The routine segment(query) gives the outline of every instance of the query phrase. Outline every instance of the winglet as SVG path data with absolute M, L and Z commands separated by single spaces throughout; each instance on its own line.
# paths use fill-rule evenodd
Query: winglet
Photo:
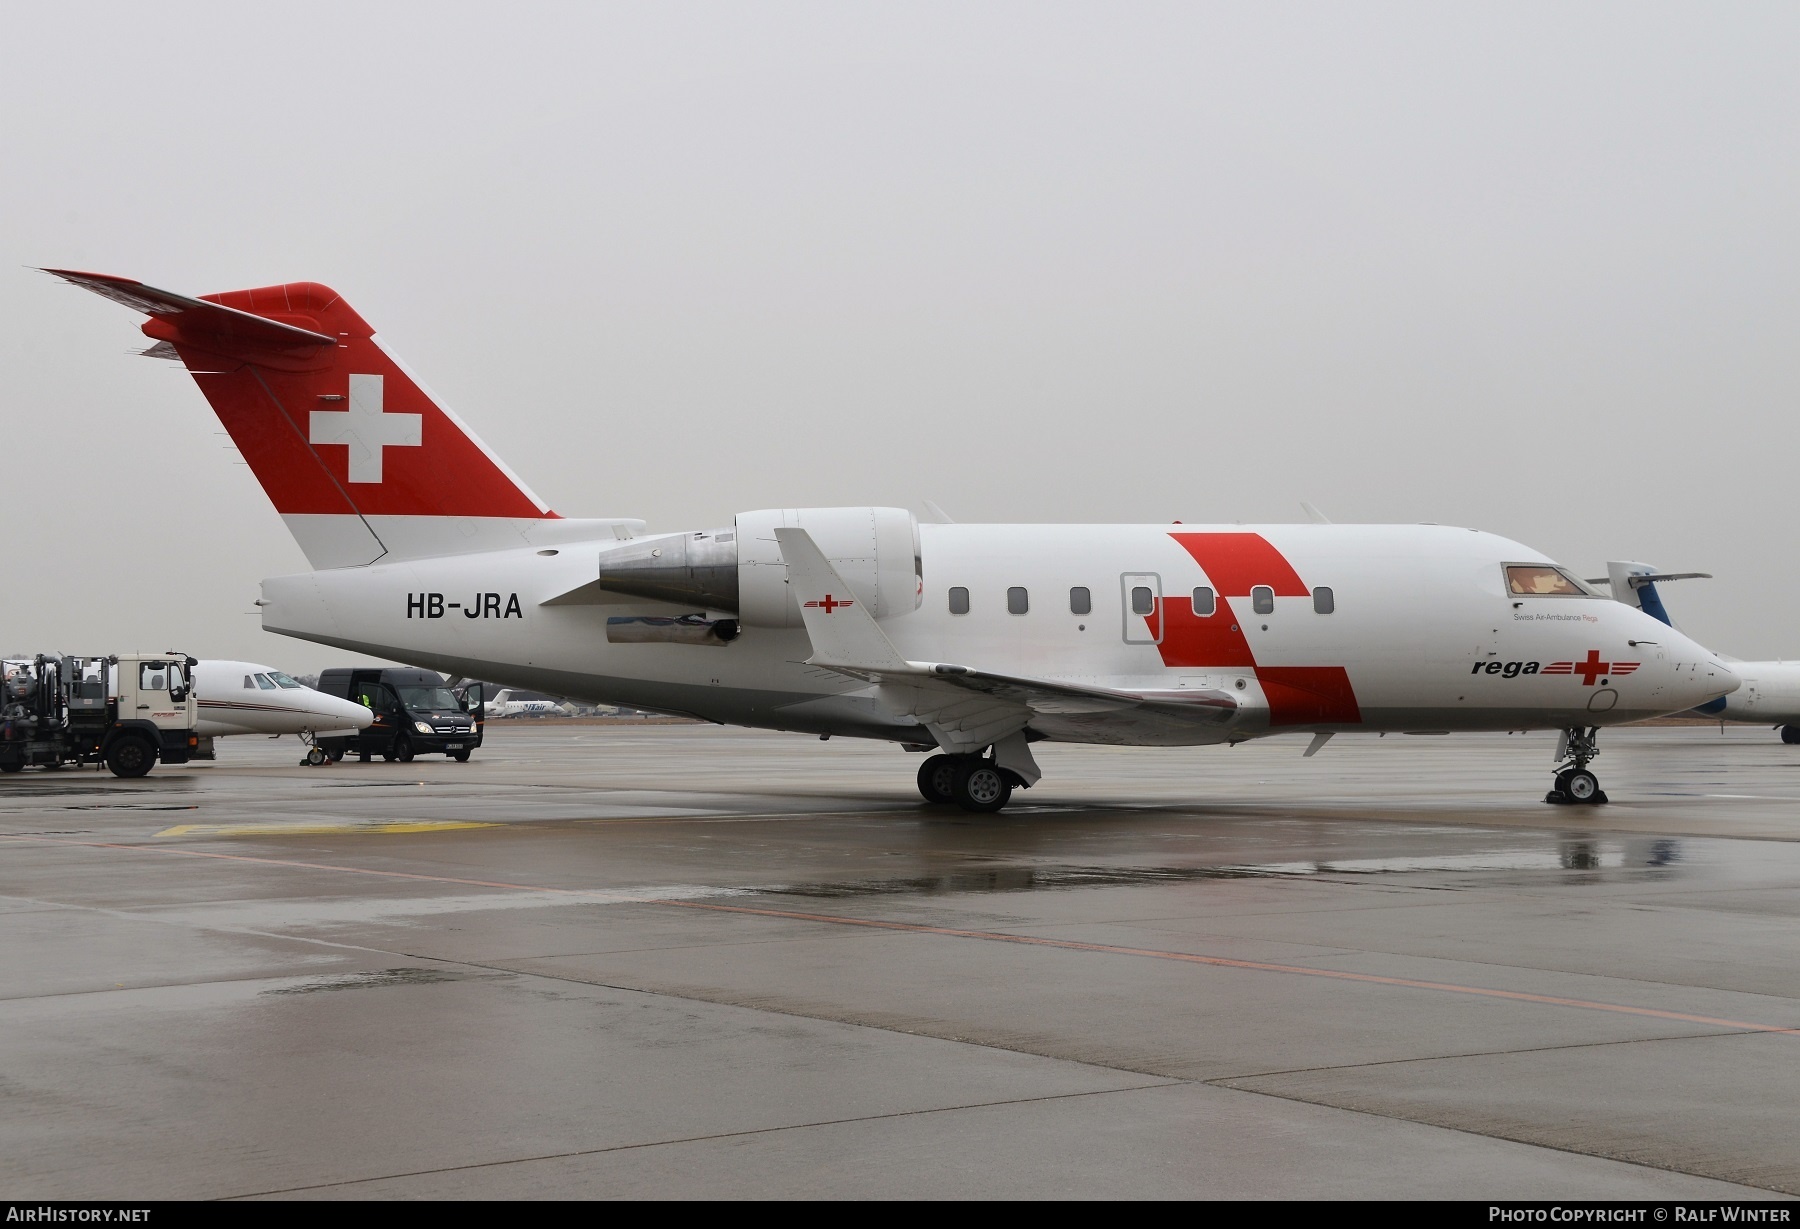
M 804 528 L 776 528 L 775 533 L 792 588 L 814 649 L 808 664 L 863 671 L 908 673 L 915 672 L 890 642 L 864 604 L 837 573 Z

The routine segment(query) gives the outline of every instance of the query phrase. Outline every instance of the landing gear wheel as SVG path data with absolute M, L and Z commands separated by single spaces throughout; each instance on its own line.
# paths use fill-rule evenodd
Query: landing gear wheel
M 1545 795 L 1544 802 L 1557 805 L 1591 805 L 1608 803 L 1608 796 L 1600 789 L 1597 777 L 1586 767 L 1599 753 L 1596 740 L 1598 727 L 1576 727 L 1565 731 L 1559 757 L 1566 754 L 1564 765 L 1556 772 L 1553 789 Z
M 327 762 L 328 756 L 324 749 L 314 745 L 307 753 L 305 763 L 311 766 L 319 766 Z
M 1586 769 L 1577 769 L 1559 775 L 1558 783 L 1563 793 L 1576 803 L 1587 804 L 1596 803 L 1604 799 L 1596 776 Z
M 953 785 L 955 802 L 964 810 L 980 813 L 991 813 L 1000 811 L 1010 800 L 1013 786 L 1009 775 L 989 760 L 975 757 L 969 757 L 958 765 Z
M 938 753 L 926 759 L 920 766 L 917 776 L 917 785 L 920 793 L 926 802 L 936 805 L 949 805 L 956 801 L 955 788 L 957 757 Z
M 1781 736 L 1783 744 L 1800 744 L 1800 726 L 1788 725 L 1781 728 Z
M 145 776 L 156 763 L 156 752 L 149 742 L 142 738 L 127 736 L 116 741 L 106 755 L 107 766 L 114 775 L 123 778 L 133 778 Z
M 402 734 L 394 741 L 392 758 L 404 763 L 410 763 L 414 758 L 414 750 L 410 738 Z
M 449 753 L 450 757 L 456 761 L 461 763 L 465 763 L 469 761 L 471 754 L 468 750 Z

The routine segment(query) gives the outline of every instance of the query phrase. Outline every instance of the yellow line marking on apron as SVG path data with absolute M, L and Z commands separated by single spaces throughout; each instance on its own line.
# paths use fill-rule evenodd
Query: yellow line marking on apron
M 378 823 L 281 823 L 246 825 L 220 825 L 186 824 L 174 826 L 156 833 L 156 837 L 201 836 L 233 837 L 241 836 L 328 835 L 353 834 L 407 834 L 450 831 L 500 826 L 492 823 L 465 821 L 418 821 Z

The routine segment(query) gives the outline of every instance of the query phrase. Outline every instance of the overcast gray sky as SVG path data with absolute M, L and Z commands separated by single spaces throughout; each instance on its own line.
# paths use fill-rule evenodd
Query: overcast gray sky
M 515 470 L 564 515 L 642 515 L 656 531 L 712 526 L 755 507 L 937 502 L 960 521 L 1297 521 L 1303 498 L 1339 521 L 1439 521 L 1515 536 L 1594 576 L 1615 556 L 1719 575 L 1670 592 L 1676 618 L 1712 647 L 1744 657 L 1800 656 L 1793 475 L 1800 452 L 1800 6 L 1785 4 L 1012 4 L 5 5 L 0 54 L 0 353 L 7 379 L 0 649 L 107 651 L 170 646 L 312 671 L 344 655 L 262 632 L 252 611 L 259 579 L 306 563 L 181 369 L 133 357 L 139 316 L 27 269 L 52 264 L 117 273 L 193 294 L 311 278 L 339 290 Z

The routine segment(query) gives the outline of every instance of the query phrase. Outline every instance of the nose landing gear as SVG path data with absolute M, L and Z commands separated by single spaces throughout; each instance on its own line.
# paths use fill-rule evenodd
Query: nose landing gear
M 1599 753 L 1597 745 L 1597 727 L 1576 727 L 1564 731 L 1556 757 L 1560 765 L 1555 777 L 1553 789 L 1545 795 L 1544 802 L 1558 805 L 1603 804 L 1609 801 L 1595 774 L 1588 770 L 1588 765 Z

